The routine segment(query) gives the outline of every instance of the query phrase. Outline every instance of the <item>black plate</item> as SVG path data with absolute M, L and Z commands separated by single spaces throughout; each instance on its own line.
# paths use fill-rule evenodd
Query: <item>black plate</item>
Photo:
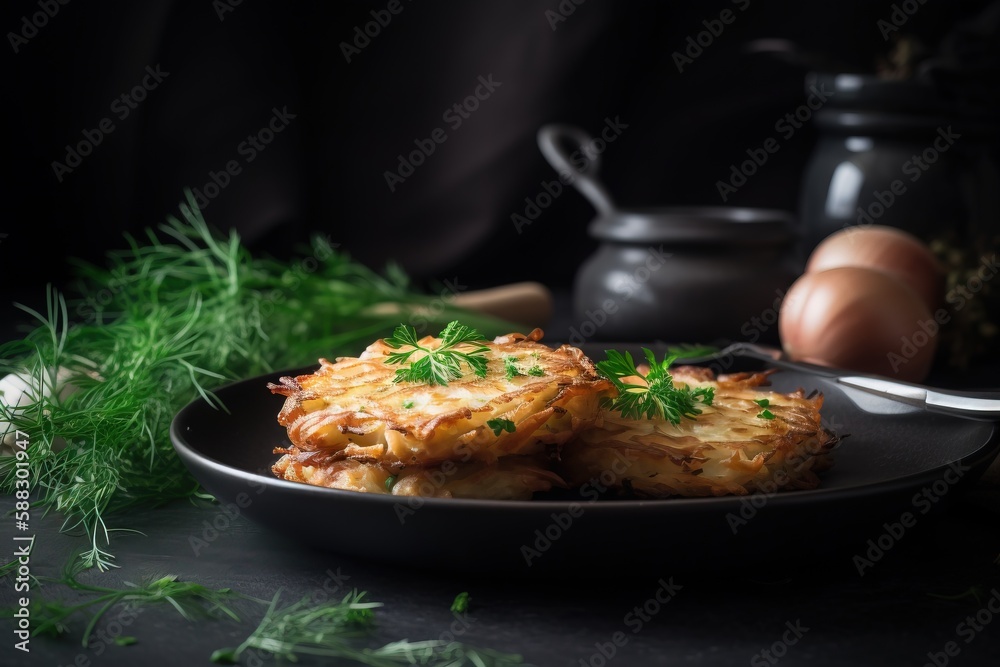
M 849 435 L 834 453 L 835 463 L 819 489 L 737 497 L 656 500 L 614 500 L 591 492 L 525 502 L 448 499 L 406 499 L 321 488 L 277 479 L 269 472 L 273 447 L 287 444 L 285 432 L 275 419 L 284 399 L 268 392 L 266 382 L 304 371 L 287 371 L 234 383 L 216 392 L 230 412 L 217 411 L 199 399 L 178 412 L 170 430 L 175 449 L 196 478 L 222 502 L 235 503 L 247 517 L 296 539 L 342 554 L 410 566 L 485 573 L 499 571 L 522 575 L 563 573 L 612 568 L 619 572 L 678 571 L 712 568 L 723 575 L 735 568 L 792 566 L 836 554 L 838 563 L 850 569 L 858 565 L 851 554 L 870 559 L 894 547 L 918 523 L 980 475 L 1000 449 L 995 424 L 962 420 L 927 412 L 835 384 L 816 375 L 783 371 L 772 376 L 773 389 L 786 392 L 800 387 L 825 393 L 824 422 L 838 433 Z

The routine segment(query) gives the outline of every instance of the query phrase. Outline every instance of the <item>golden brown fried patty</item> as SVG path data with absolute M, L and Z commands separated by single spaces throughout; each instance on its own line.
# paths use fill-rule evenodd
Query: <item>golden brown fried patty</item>
M 378 464 L 343 458 L 331 451 L 302 452 L 293 446 L 287 450 L 271 470 L 280 478 L 330 488 L 372 493 L 405 496 L 471 498 L 502 500 L 527 500 L 536 492 L 547 491 L 554 487 L 565 487 L 565 482 L 555 473 L 545 467 L 544 462 L 525 456 L 506 456 L 495 463 L 450 461 L 429 467 L 408 467 L 394 475 Z
M 712 406 L 701 406 L 702 412 L 695 420 L 685 419 L 676 425 L 664 420 L 632 420 L 604 410 L 596 423 L 563 449 L 561 465 L 557 468 L 571 486 L 580 485 L 598 476 L 605 485 L 626 490 L 645 497 L 743 495 L 757 490 L 810 489 L 820 484 L 816 474 L 832 465 L 829 453 L 838 440 L 821 426 L 822 395 L 806 397 L 802 390 L 786 394 L 759 390 L 770 373 L 744 373 L 720 376 L 717 381 L 709 368 L 678 367 L 671 370 L 676 385 L 716 388 Z M 774 419 L 763 418 L 765 408 Z M 767 400 L 766 408 L 754 401 Z
M 281 378 L 279 385 L 268 385 L 273 393 L 287 396 L 277 421 L 286 427 L 290 441 L 302 452 L 323 451 L 362 462 L 377 463 L 389 471 L 411 465 L 428 466 L 451 460 L 476 460 L 491 463 L 510 455 L 535 455 L 562 444 L 596 419 L 600 398 L 613 388 L 579 349 L 565 345 L 555 350 L 537 342 L 543 334 L 538 328 L 529 335 L 509 334 L 487 344 L 487 377 L 480 378 L 470 372 L 444 386 L 412 382 L 393 382 L 399 365 L 388 365 L 384 359 L 396 350 L 380 340 L 369 346 L 359 358 L 340 358 L 334 363 L 321 359 L 321 368 L 311 375 Z M 496 430 L 486 423 L 495 419 L 512 420 L 515 431 Z M 442 342 L 432 336 L 420 340 L 421 346 L 435 348 Z M 520 373 L 509 378 L 504 365 L 508 357 Z

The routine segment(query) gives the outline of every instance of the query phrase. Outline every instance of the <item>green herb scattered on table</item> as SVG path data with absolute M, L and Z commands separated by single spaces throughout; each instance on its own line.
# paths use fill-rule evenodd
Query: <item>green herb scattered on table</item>
M 102 617 L 116 605 L 122 603 L 139 605 L 165 603 L 177 610 L 187 620 L 224 615 L 234 620 L 240 620 L 226 602 L 238 596 L 229 589 L 213 590 L 196 583 L 179 581 L 176 576 L 165 576 L 141 585 L 126 583 L 127 588 L 117 589 L 87 584 L 79 581 L 77 576 L 81 563 L 77 561 L 68 564 L 59 582 L 78 592 L 97 594 L 90 599 L 76 605 L 68 605 L 55 601 L 42 602 L 32 608 L 32 635 L 61 635 L 68 631 L 66 620 L 79 613 L 90 616 L 81 640 L 82 647 L 88 647 L 92 633 Z M 134 643 L 136 639 L 129 637 L 126 643 Z M 96 612 L 91 610 L 98 605 Z
M 468 592 L 460 592 L 455 598 L 450 608 L 453 613 L 460 614 L 467 613 L 471 599 Z
M 708 387 L 691 388 L 675 386 L 668 370 L 676 357 L 671 354 L 658 363 L 652 350 L 642 348 L 650 370 L 644 375 L 639 372 L 630 353 L 622 354 L 613 350 L 606 351 L 607 359 L 596 364 L 598 371 L 612 382 L 618 391 L 618 395 L 607 403 L 609 409 L 631 419 L 662 419 L 678 425 L 682 418 L 693 418 L 702 411 L 697 404 L 711 405 L 714 399 L 714 388 Z M 641 384 L 625 380 L 636 376 L 645 381 Z
M 293 662 L 306 655 L 343 660 L 370 667 L 393 667 L 399 665 L 422 665 L 436 667 L 499 667 L 524 664 L 521 656 L 472 647 L 462 643 L 442 639 L 419 641 L 400 640 L 375 648 L 356 648 L 356 639 L 367 635 L 374 624 L 374 612 L 382 603 L 365 601 L 365 593 L 354 591 L 343 599 L 312 606 L 307 598 L 279 608 L 280 591 L 272 600 L 260 624 L 243 643 L 236 647 L 216 650 L 211 657 L 213 662 L 228 664 L 237 663 L 242 657 L 255 651 L 267 651 L 282 660 Z

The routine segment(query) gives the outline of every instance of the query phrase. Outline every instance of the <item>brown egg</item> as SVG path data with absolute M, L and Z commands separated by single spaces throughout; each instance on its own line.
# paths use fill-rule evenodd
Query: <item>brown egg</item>
M 937 343 L 937 327 L 928 308 L 918 294 L 908 286 L 889 274 L 869 268 L 842 267 L 803 275 L 790 288 L 783 301 L 779 315 L 779 331 L 783 347 L 792 359 L 828 366 L 878 374 L 908 381 L 921 381 L 930 369 Z
M 841 267 L 861 267 L 875 269 L 894 275 L 908 285 L 920 295 L 929 309 L 933 312 L 941 305 L 945 286 L 943 269 L 929 248 L 916 237 L 900 229 L 876 226 L 846 228 L 829 236 L 818 245 L 810 257 L 806 269 L 806 274 Z

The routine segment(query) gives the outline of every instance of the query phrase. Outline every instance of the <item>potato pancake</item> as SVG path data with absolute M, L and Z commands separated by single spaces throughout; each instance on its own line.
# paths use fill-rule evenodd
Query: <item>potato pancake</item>
M 830 451 L 839 440 L 823 428 L 820 415 L 822 395 L 806 396 L 802 390 L 786 394 L 759 390 L 772 372 L 723 375 L 716 380 L 711 370 L 698 367 L 671 368 L 675 386 L 714 387 L 714 399 L 711 405 L 698 405 L 702 412 L 694 419 L 683 419 L 676 425 L 661 419 L 628 419 L 615 412 L 603 410 L 597 422 L 562 451 L 562 463 L 557 469 L 571 485 L 580 485 L 598 476 L 604 485 L 645 497 L 745 495 L 758 490 L 811 489 L 819 485 L 817 473 L 831 466 Z
M 360 462 L 377 463 L 390 472 L 414 465 L 429 466 L 452 460 L 494 462 L 504 457 L 556 451 L 580 430 L 590 425 L 598 415 L 600 399 L 613 389 L 609 381 L 599 376 L 591 361 L 579 349 L 566 345 L 554 350 L 538 342 L 543 334 L 538 328 L 528 335 L 510 334 L 482 344 L 486 361 L 484 378 L 470 371 L 444 385 L 395 380 L 400 365 L 387 363 L 387 358 L 400 351 L 382 339 L 372 344 L 357 358 L 339 358 L 333 363 L 321 358 L 319 370 L 310 375 L 280 378 L 280 384 L 268 384 L 272 392 L 287 397 L 277 421 L 287 428 L 289 439 L 300 452 L 322 451 Z M 429 336 L 417 341 L 421 347 L 433 350 L 443 345 L 441 339 Z M 427 354 L 421 351 L 411 357 L 415 362 Z
M 343 458 L 333 451 L 302 452 L 291 446 L 271 469 L 279 478 L 330 488 L 386 495 L 504 500 L 528 500 L 535 493 L 549 490 L 554 487 L 565 487 L 565 483 L 557 474 L 546 468 L 547 461 L 524 456 L 507 456 L 492 464 L 480 461 L 464 462 L 447 461 L 432 467 L 406 467 L 395 476 L 378 464 Z

